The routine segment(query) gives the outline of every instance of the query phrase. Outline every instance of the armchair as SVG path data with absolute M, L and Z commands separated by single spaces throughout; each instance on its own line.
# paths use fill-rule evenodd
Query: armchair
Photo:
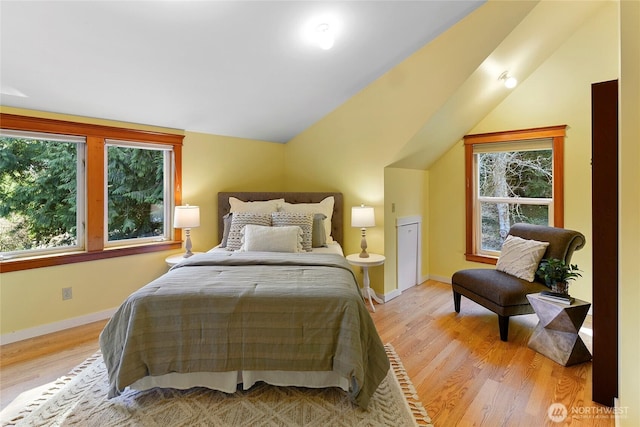
M 466 269 L 454 273 L 452 277 L 452 286 L 455 312 L 460 313 L 461 297 L 463 296 L 483 306 L 498 315 L 500 337 L 502 341 L 508 341 L 508 333 L 509 317 L 517 315 L 530 314 L 535 313 L 525 295 L 549 289 L 537 276 L 532 283 L 495 269 Z M 584 235 L 579 232 L 560 228 L 519 223 L 511 227 L 509 234 L 523 239 L 550 242 L 542 258 L 557 258 L 569 263 L 574 251 L 581 249 L 587 243 Z

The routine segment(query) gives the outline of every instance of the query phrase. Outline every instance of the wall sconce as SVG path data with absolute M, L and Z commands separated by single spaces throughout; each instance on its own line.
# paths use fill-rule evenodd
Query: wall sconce
M 185 247 L 186 251 L 183 257 L 187 258 L 193 255 L 191 251 L 192 245 L 190 237 L 190 229 L 193 228 L 199 227 L 200 223 L 200 215 L 199 206 L 192 206 L 188 205 L 182 206 L 176 206 L 174 213 L 174 228 L 180 228 L 186 230 L 186 242 Z
M 504 71 L 500 76 L 498 80 L 502 80 L 504 82 L 504 86 L 509 89 L 513 88 L 518 84 L 518 80 L 514 77 L 509 75 L 507 71 Z
M 352 207 L 352 214 L 351 223 L 352 227 L 357 227 L 361 228 L 362 236 L 361 243 L 361 247 L 362 251 L 359 255 L 360 258 L 368 258 L 369 255 L 366 251 L 367 246 L 366 237 L 366 227 L 371 227 L 375 226 L 375 219 L 374 208 L 362 205 L 358 207 Z

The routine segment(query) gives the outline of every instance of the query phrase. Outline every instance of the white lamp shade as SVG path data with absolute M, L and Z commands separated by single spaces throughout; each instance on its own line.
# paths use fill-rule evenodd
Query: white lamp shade
M 372 207 L 362 205 L 358 207 L 352 207 L 351 223 L 352 227 L 356 227 L 361 228 L 371 227 L 375 226 L 375 219 L 374 208 Z
M 174 214 L 174 228 L 194 228 L 200 226 L 200 215 L 199 206 L 194 206 L 187 205 L 183 206 L 176 206 Z

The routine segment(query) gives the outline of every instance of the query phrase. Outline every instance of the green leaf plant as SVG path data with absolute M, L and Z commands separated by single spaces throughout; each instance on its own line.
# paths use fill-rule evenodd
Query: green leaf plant
M 548 286 L 550 286 L 555 283 L 567 283 L 581 276 L 578 266 L 573 264 L 568 264 L 561 260 L 552 258 L 542 260 L 536 273 L 538 277 L 542 278 Z

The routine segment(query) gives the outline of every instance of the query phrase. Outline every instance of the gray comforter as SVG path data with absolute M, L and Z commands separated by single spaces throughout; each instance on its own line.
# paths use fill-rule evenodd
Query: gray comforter
M 389 369 L 389 362 L 372 320 L 362 300 L 351 268 L 342 256 L 326 254 L 230 253 L 198 254 L 172 268 L 169 272 L 129 296 L 105 327 L 100 337 L 100 344 L 108 371 L 110 384 L 109 397 L 117 396 L 129 385 L 146 375 L 161 375 L 169 373 L 218 372 L 241 370 L 332 371 L 350 380 L 351 398 L 364 409 Z

